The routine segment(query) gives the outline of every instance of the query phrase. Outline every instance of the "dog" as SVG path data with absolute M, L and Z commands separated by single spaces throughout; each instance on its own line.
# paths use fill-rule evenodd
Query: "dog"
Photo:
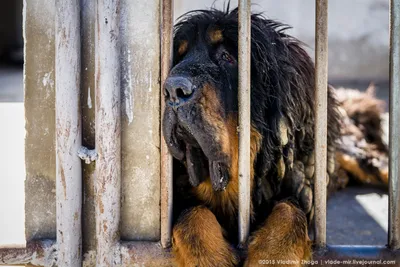
M 182 17 L 174 27 L 173 66 L 163 86 L 165 109 L 162 123 L 164 138 L 170 152 L 174 158 L 174 210 L 172 243 L 174 259 L 178 266 L 256 266 L 261 259 L 272 265 L 279 265 L 279 261 L 291 261 L 284 266 L 300 266 L 312 257 L 312 242 L 308 235 L 312 225 L 314 209 L 313 200 L 314 168 L 314 113 L 315 107 L 314 64 L 299 40 L 285 33 L 289 26 L 266 18 L 261 14 L 251 14 L 251 140 L 249 145 L 251 153 L 251 211 L 250 240 L 243 249 L 237 249 L 238 217 L 238 35 L 238 9 L 231 10 L 223 11 L 214 9 L 189 12 Z M 370 124 L 371 120 L 352 120 L 357 116 L 371 118 L 370 114 L 366 114 L 365 101 L 351 112 L 345 98 L 338 97 L 334 88 L 328 85 L 328 97 L 327 176 L 330 192 L 346 186 L 352 176 L 365 183 L 371 182 L 384 183 L 385 175 L 387 185 L 387 152 L 385 145 L 375 146 L 380 134 L 367 137 L 370 132 L 379 133 L 380 119 L 371 127 L 361 127 Z M 383 111 L 372 95 L 361 95 L 361 99 L 370 99 L 376 109 L 374 115 Z M 368 156 L 374 150 L 372 158 L 379 154 L 381 165 L 376 167 Z M 371 143 L 369 150 L 359 146 L 361 140 Z M 357 147 L 357 153 L 350 149 L 349 141 L 353 148 Z M 358 136 L 354 139 L 355 129 L 359 129 Z M 344 137 L 348 146 L 341 145 Z M 364 153 L 361 158 L 359 149 Z

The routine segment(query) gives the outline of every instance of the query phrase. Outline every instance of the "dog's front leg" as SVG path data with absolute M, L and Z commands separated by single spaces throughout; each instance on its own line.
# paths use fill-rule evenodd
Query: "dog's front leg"
M 252 235 L 249 243 L 247 259 L 244 266 L 248 267 L 265 265 L 272 266 L 279 266 L 294 267 L 303 266 L 303 263 L 311 258 L 311 242 L 309 239 L 307 231 L 307 221 L 304 212 L 299 209 L 289 202 L 279 202 L 274 208 L 272 212 L 262 227 Z
M 223 231 L 214 214 L 208 209 L 202 206 L 198 206 L 184 212 L 179 218 L 173 229 L 173 252 L 175 261 L 178 266 L 185 267 L 213 267 L 211 266 L 227 267 L 236 266 L 239 260 L 236 254 L 227 241 L 223 238 Z

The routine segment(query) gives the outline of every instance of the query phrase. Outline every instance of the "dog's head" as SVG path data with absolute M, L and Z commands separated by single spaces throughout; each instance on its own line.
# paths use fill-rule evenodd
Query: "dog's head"
M 186 163 L 191 185 L 196 186 L 209 177 L 214 191 L 224 190 L 231 178 L 237 176 L 238 148 L 238 135 L 237 131 L 238 107 L 238 10 L 228 12 L 215 10 L 190 12 L 182 17 L 175 27 L 174 35 L 173 66 L 170 73 L 163 86 L 166 106 L 163 121 L 164 138 L 172 155 L 177 159 Z M 262 171 L 256 175 L 265 177 L 282 151 L 282 139 L 291 139 L 294 134 L 281 129 L 295 129 L 299 123 L 304 123 L 305 118 L 312 120 L 313 65 L 310 59 L 297 40 L 282 32 L 288 27 L 256 14 L 251 17 L 251 125 L 251 163 Z
M 226 30 L 237 31 L 237 27 L 232 29 L 233 22 L 236 18 L 225 16 L 221 13 L 211 11 L 187 15 L 175 27 L 173 67 L 164 85 L 166 107 L 163 125 L 165 138 L 172 155 L 179 160 L 185 160 L 191 184 L 196 186 L 210 176 L 213 188 L 217 191 L 222 190 L 226 187 L 232 173 L 232 165 L 236 163 L 237 147 L 237 91 L 238 75 L 237 52 L 237 41 L 229 39 Z M 224 19 L 219 21 L 218 16 Z M 233 33 L 233 38 L 238 35 Z

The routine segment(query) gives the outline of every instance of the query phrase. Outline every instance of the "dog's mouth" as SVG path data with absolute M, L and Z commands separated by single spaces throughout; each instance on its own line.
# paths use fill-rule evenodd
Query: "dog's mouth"
M 220 144 L 216 141 L 217 139 L 212 131 L 205 131 L 203 126 L 201 130 L 193 124 L 182 123 L 178 118 L 174 112 L 166 112 L 163 120 L 164 135 L 167 145 L 172 156 L 181 161 L 186 163 L 187 170 L 190 184 L 195 187 L 209 178 L 214 191 L 224 191 L 229 181 L 229 161 L 227 155 L 221 154 Z

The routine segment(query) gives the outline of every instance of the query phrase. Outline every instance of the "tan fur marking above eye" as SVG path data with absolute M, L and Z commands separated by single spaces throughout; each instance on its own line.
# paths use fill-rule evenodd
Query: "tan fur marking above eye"
M 183 55 L 187 50 L 188 46 L 188 41 L 184 40 L 182 42 L 181 40 L 179 45 L 178 52 L 179 55 Z
M 214 30 L 211 30 L 209 33 L 209 37 L 212 44 L 221 43 L 223 40 L 223 35 L 222 30 L 218 29 Z

